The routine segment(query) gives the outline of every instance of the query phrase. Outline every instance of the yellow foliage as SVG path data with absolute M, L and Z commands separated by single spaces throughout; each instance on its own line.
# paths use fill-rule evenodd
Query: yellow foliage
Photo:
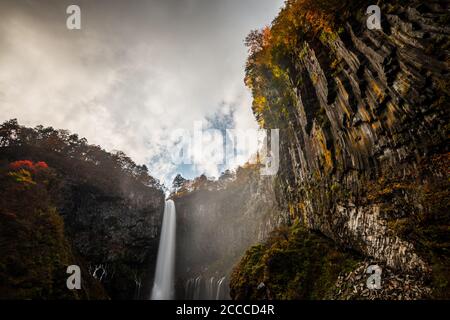
M 378 84 L 374 81 L 371 81 L 371 86 L 379 102 L 380 101 L 385 97 L 382 90 Z
M 324 158 L 324 162 L 325 168 L 330 169 L 334 166 L 333 165 L 332 155 L 331 151 L 327 149 L 325 139 L 325 137 L 322 131 L 323 130 L 318 130 L 316 136 L 318 141 L 321 148 L 320 152 L 321 151 Z
M 274 66 L 272 69 L 273 74 L 275 78 L 280 78 L 283 74 L 283 72 L 281 68 L 277 66 Z
M 29 171 L 24 169 L 20 169 L 19 171 L 11 172 L 8 173 L 8 177 L 9 176 L 15 179 L 16 182 L 27 184 L 37 184 L 35 183 L 37 182 L 33 181 L 31 173 Z
M 254 106 L 255 112 L 260 113 L 262 113 L 263 112 L 267 105 L 267 99 L 263 96 L 258 96 L 256 97 L 255 97 L 253 102 Z

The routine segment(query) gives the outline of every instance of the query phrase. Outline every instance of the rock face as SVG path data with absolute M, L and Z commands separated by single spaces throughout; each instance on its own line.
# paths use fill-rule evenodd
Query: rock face
M 229 299 L 228 281 L 233 266 L 249 246 L 262 240 L 278 225 L 283 222 L 282 214 L 278 211 L 273 186 L 273 178 L 260 176 L 258 168 L 254 166 L 248 166 L 244 168 L 239 168 L 235 174 L 224 175 L 216 181 L 210 181 L 201 177 L 193 181 L 185 182 L 184 186 L 173 195 L 177 212 L 177 294 L 178 298 L 191 299 Z
M 164 203 L 164 196 L 162 192 L 150 189 L 146 190 L 140 194 L 127 193 L 112 195 L 101 189 L 88 184 L 79 185 L 77 181 L 69 181 L 62 193 L 64 197 L 61 202 L 60 211 L 63 216 L 67 233 L 77 251 L 88 262 L 88 272 L 100 280 L 113 298 L 121 298 L 126 299 L 135 298 L 148 299 L 150 292 L 150 285 L 156 262 Z
M 448 210 L 449 188 L 448 178 L 449 78 L 449 1 L 395 1 L 381 6 L 382 30 L 369 30 L 366 25 L 366 9 L 370 3 L 363 1 L 288 1 L 270 28 L 249 36 L 250 55 L 247 65 L 246 83 L 253 91 L 253 110 L 262 127 L 281 129 L 281 160 L 276 189 L 280 191 L 278 200 L 282 210 L 293 220 L 298 218 L 307 229 L 318 231 L 344 248 L 350 248 L 398 272 L 431 274 L 435 295 L 448 296 L 449 245 L 448 230 L 449 223 Z
M 372 290 L 367 287 L 367 281 L 369 276 L 366 271 L 373 262 L 366 261 L 359 264 L 353 271 L 339 276 L 335 286 L 335 291 L 329 298 L 343 300 L 366 299 L 371 300 L 380 299 L 384 300 L 393 299 L 403 300 L 423 299 L 426 297 L 430 297 L 431 291 L 423 274 L 419 275 L 399 274 L 384 266 L 379 266 L 383 270 L 381 276 L 382 280 L 380 284 L 381 289 Z
M 79 263 L 64 232 L 64 222 L 54 205 L 51 195 L 55 180 L 54 172 L 43 162 L 34 163 L 30 161 L 18 161 L 6 166 L 0 165 L 0 189 L 2 196 L 0 200 L 0 299 L 86 299 L 90 298 L 99 299 L 104 299 L 108 297 L 100 283 L 94 278 L 89 276 L 83 265 Z M 68 290 L 66 284 L 67 276 L 66 267 L 75 263 L 82 266 L 82 287 L 78 290 Z

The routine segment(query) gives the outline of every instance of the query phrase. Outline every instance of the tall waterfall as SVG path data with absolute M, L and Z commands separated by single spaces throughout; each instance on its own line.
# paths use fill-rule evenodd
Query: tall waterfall
M 175 256 L 176 219 L 176 212 L 173 200 L 167 200 L 165 204 L 161 236 L 158 251 L 156 270 L 154 283 L 151 296 L 151 300 L 171 300 L 174 296 L 174 278 Z

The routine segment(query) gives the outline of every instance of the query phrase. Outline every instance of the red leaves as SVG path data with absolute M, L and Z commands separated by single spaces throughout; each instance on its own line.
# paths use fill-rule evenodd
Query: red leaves
M 40 161 L 35 164 L 35 168 L 40 169 L 47 169 L 48 167 L 47 163 L 43 161 Z
M 10 163 L 9 167 L 14 170 L 21 169 L 27 169 L 34 172 L 38 171 L 42 169 L 47 169 L 48 167 L 47 163 L 43 161 L 41 161 L 34 163 L 32 161 L 28 160 L 18 160 L 20 161 L 15 161 L 11 163 Z
M 14 178 L 16 182 L 22 183 L 28 185 L 37 183 L 33 179 L 33 175 L 39 175 L 44 170 L 48 168 L 47 162 L 40 161 L 35 163 L 29 160 L 18 160 L 20 161 L 15 161 L 9 164 L 9 168 L 14 171 L 9 172 L 7 175 Z

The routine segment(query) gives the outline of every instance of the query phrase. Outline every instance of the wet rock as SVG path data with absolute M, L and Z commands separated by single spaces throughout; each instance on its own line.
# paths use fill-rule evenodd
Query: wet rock
M 382 265 L 381 283 L 381 289 L 369 289 L 367 286 L 367 280 L 371 274 L 365 273 L 368 267 L 375 262 L 362 262 L 352 271 L 345 275 L 340 275 L 335 284 L 335 295 L 329 298 L 333 299 L 344 300 L 362 299 L 367 300 L 401 300 L 424 299 L 430 298 L 431 293 L 431 289 L 427 284 L 429 279 L 423 275 L 413 274 L 403 274 L 388 267 Z

